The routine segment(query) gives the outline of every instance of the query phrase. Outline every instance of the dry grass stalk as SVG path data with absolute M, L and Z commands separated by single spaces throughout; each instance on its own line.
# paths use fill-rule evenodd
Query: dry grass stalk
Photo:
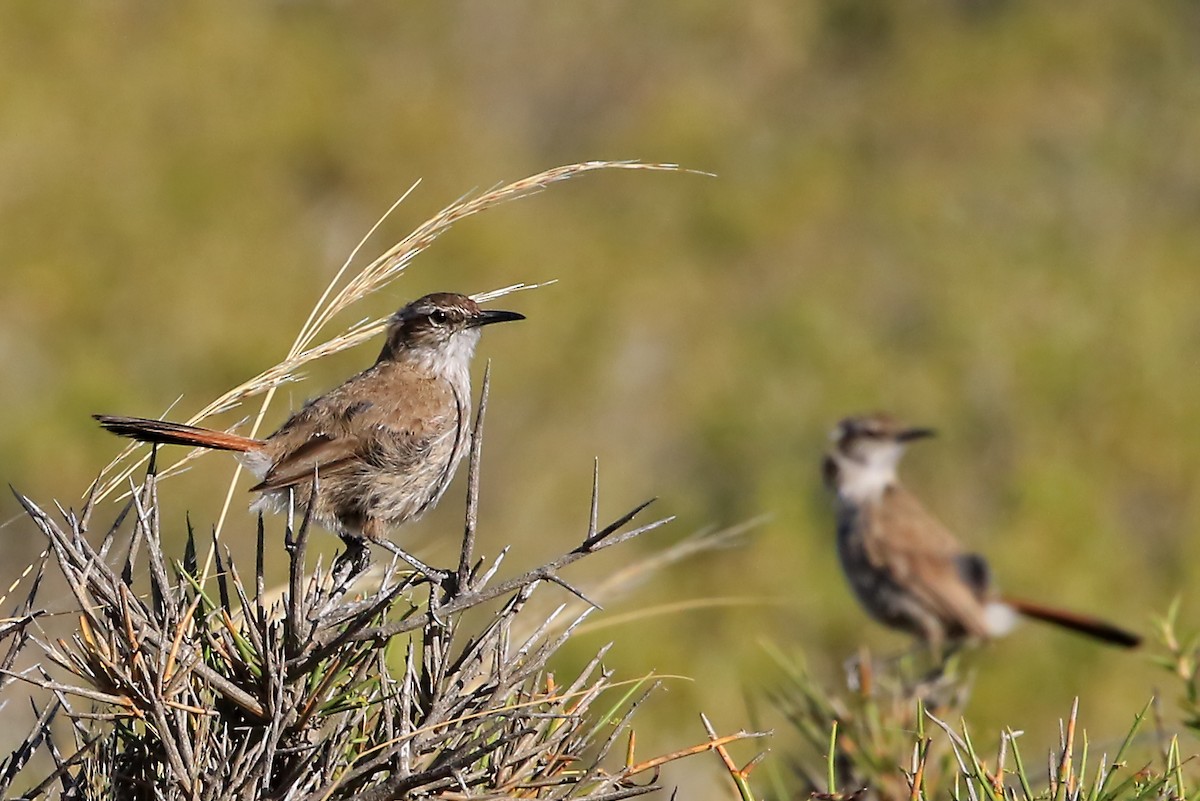
M 412 260 L 457 222 L 496 206 L 536 194 L 551 185 L 587 173 L 601 170 L 680 171 L 678 165 L 617 161 L 591 161 L 557 167 L 487 191 L 474 197 L 464 197 L 448 205 L 343 283 L 351 264 L 369 237 L 396 207 L 409 196 L 417 184 L 404 193 L 356 247 L 325 289 L 283 360 L 210 402 L 184 422 L 197 425 L 211 416 L 237 408 L 247 400 L 266 393 L 266 398 L 255 416 L 249 435 L 255 435 L 277 388 L 283 384 L 297 379 L 299 368 L 312 361 L 348 349 L 377 335 L 387 323 L 385 318 L 357 322 L 344 331 L 319 344 L 313 344 L 320 332 L 344 310 L 387 285 L 404 271 Z M 145 463 L 145 458 L 130 460 L 138 445 L 132 444 L 123 449 L 100 473 L 98 497 L 104 498 L 128 484 L 129 478 Z M 480 301 L 492 300 L 515 291 L 536 286 L 516 285 L 474 295 Z M 199 453 L 194 450 L 160 472 L 160 478 L 174 474 Z M 219 532 L 225 516 L 224 510 L 217 527 Z

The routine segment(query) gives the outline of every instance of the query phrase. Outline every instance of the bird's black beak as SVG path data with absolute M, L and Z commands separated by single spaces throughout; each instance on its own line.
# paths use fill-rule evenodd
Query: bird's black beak
M 523 320 L 525 316 L 517 312 L 498 310 L 483 310 L 476 316 L 472 318 L 469 323 L 470 327 L 479 327 L 496 323 Z
M 932 437 L 936 435 L 936 431 L 932 428 L 916 427 L 904 430 L 898 433 L 896 439 L 901 442 L 905 442 Z

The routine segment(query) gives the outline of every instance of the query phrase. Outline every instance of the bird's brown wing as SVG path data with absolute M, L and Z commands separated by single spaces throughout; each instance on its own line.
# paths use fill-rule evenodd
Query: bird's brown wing
M 875 566 L 890 573 L 894 580 L 909 591 L 932 613 L 941 619 L 959 625 L 972 635 L 986 636 L 987 632 L 981 588 L 969 584 L 963 574 L 963 560 L 968 556 L 954 536 L 909 493 L 900 486 L 890 488 L 887 502 L 878 506 L 875 511 L 881 518 L 868 528 L 874 532 L 886 532 L 888 536 L 872 536 L 866 543 L 868 557 Z
M 395 375 L 376 368 L 365 372 L 302 408 L 274 434 L 280 454 L 255 491 L 273 491 L 311 481 L 315 469 L 319 476 L 372 467 L 391 473 L 407 473 L 421 465 L 434 442 L 457 424 L 445 412 L 444 396 L 450 391 L 441 381 Z
M 311 481 L 315 472 L 319 476 L 330 476 L 365 467 L 385 470 L 391 473 L 408 473 L 420 464 L 435 437 L 429 433 L 380 426 L 374 429 L 369 437 L 348 437 L 332 438 L 326 435 L 319 435 L 285 456 L 270 469 L 262 481 L 251 489 L 255 491 L 275 491 Z
M 356 439 L 332 436 L 327 434 L 318 434 L 284 455 L 268 471 L 261 482 L 250 489 L 261 492 L 278 490 L 312 481 L 314 472 L 319 476 L 327 476 L 350 468 L 359 458 L 359 444 Z

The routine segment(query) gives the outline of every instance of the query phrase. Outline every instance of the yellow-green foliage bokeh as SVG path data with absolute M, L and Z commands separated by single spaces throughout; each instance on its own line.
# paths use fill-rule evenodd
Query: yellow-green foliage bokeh
M 483 549 L 515 541 L 514 561 L 562 550 L 584 531 L 592 457 L 600 457 L 603 512 L 612 517 L 651 494 L 680 519 L 662 538 L 770 515 L 745 546 L 707 555 L 610 604 L 617 611 L 701 596 L 762 599 L 763 604 L 660 617 L 583 638 L 584 649 L 617 639 L 611 662 L 623 670 L 690 674 L 642 720 L 641 737 L 666 746 L 703 738 L 695 713 L 707 710 L 724 730 L 750 724 L 741 700 L 763 686 L 761 637 L 803 650 L 832 679 L 862 641 L 885 653 L 905 644 L 861 615 L 837 573 L 829 514 L 816 469 L 827 429 L 845 413 L 883 408 L 944 434 L 909 455 L 907 481 L 964 540 L 990 556 L 1003 587 L 1015 594 L 1092 610 L 1142 628 L 1180 591 L 1194 621 L 1200 439 L 1200 12 L 1186 2 L 635 2 L 602 2 L 2 4 L 0 15 L 0 477 L 38 499 L 72 501 L 118 446 L 87 417 L 95 411 L 159 415 L 181 394 L 178 417 L 281 358 L 327 280 L 371 223 L 418 177 L 424 182 L 363 251 L 371 257 L 458 195 L 562 163 L 599 158 L 678 162 L 717 176 L 650 173 L 594 174 L 465 222 L 418 259 L 406 276 L 359 311 L 364 318 L 431 290 L 481 291 L 517 281 L 560 280 L 556 286 L 504 300 L 530 319 L 484 338 L 495 373 L 484 461 Z M 1143 661 L 1030 625 L 989 650 L 972 701 L 976 734 L 1009 724 L 1045 745 L 1076 693 L 1096 739 L 1122 732 L 1157 677 Z M 167 492 L 167 523 L 180 532 L 186 511 L 202 532 L 214 521 L 231 462 L 219 455 L 202 461 Z M 451 560 L 462 485 L 404 538 L 434 562 Z M 317 365 L 308 383 L 287 388 L 271 419 L 371 360 L 370 347 Z M 3 529 L 7 583 L 35 554 L 40 542 L 22 520 Z M 253 524 L 239 497 L 225 537 L 247 556 Z M 18 514 L 12 499 L 0 499 L 4 521 Z

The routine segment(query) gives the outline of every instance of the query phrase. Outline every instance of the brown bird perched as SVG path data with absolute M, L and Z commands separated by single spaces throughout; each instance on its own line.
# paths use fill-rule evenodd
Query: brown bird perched
M 363 538 L 386 547 L 437 581 L 438 573 L 404 552 L 386 538 L 387 529 L 417 518 L 440 500 L 469 444 L 471 397 L 469 366 L 483 325 L 525 319 L 520 313 L 481 309 L 473 299 L 457 293 L 432 293 L 410 303 L 391 316 L 381 352 L 374 365 L 305 404 L 270 436 L 260 439 L 159 420 L 95 414 L 102 426 L 113 433 L 145 442 L 184 445 L 237 452 L 240 460 L 261 481 L 250 489 L 261 494 L 251 509 L 282 510 L 292 496 L 298 509 L 310 507 L 314 521 L 336 533 L 364 559 Z
M 1096 618 L 1001 596 L 992 583 L 987 561 L 980 555 L 966 552 L 958 541 L 897 479 L 897 466 L 909 442 L 934 435 L 932 429 L 903 427 L 886 414 L 843 419 L 830 435 L 832 444 L 822 467 L 827 486 L 836 494 L 838 550 L 841 564 L 855 595 L 871 616 L 890 627 L 908 631 L 924 641 L 938 660 L 945 645 L 955 646 L 970 638 L 983 640 L 1009 632 L 1019 614 L 1066 628 L 1115 645 L 1135 648 L 1142 638 Z

